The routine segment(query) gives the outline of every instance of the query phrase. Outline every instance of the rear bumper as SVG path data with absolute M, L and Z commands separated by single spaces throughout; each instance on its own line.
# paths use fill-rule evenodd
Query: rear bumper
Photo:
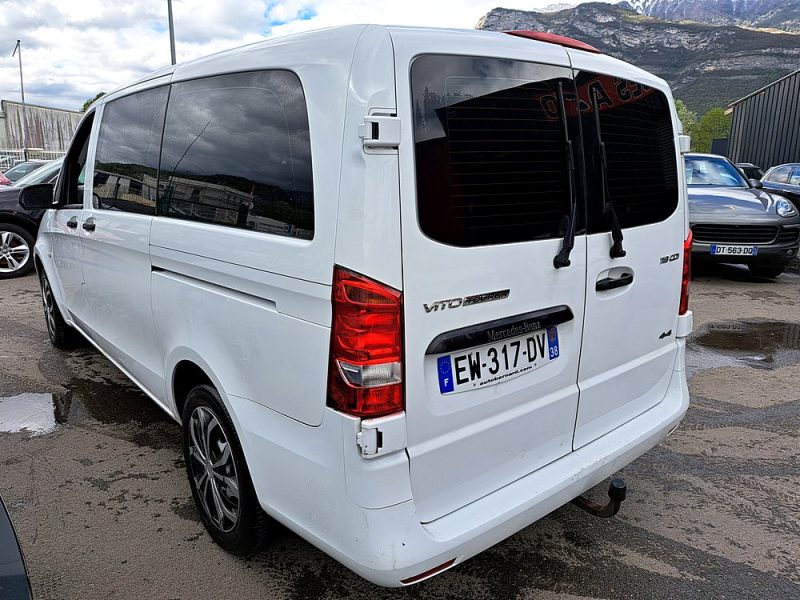
M 356 451 L 351 420 L 329 410 L 321 427 L 305 427 L 247 400 L 231 398 L 254 484 L 263 508 L 276 519 L 366 579 L 383 586 L 401 586 L 403 581 L 454 559 L 457 565 L 546 515 L 608 477 L 663 440 L 679 424 L 688 407 L 689 397 L 684 366 L 685 342 L 681 343 L 668 391 L 661 402 L 633 420 L 564 457 L 456 511 L 427 524 L 421 524 L 412 498 L 378 509 L 363 508 L 351 500 L 352 470 L 347 470 L 347 454 Z M 400 472 L 409 478 L 405 452 L 398 452 L 379 460 L 389 460 L 393 481 Z M 370 461 L 360 477 L 374 480 L 376 489 L 386 481 L 378 461 Z M 399 485 L 401 499 L 406 486 L 410 493 L 410 481 Z

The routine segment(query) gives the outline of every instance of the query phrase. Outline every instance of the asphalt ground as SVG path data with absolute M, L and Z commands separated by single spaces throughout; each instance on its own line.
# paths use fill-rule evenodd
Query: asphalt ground
M 670 438 L 621 471 L 629 486 L 628 499 L 616 518 L 601 521 L 568 504 L 487 551 L 433 579 L 402 591 L 372 586 L 288 530 L 275 526 L 269 546 L 253 559 L 232 558 L 213 543 L 198 520 L 185 476 L 180 444 L 180 429 L 87 343 L 65 353 L 49 345 L 35 276 L 0 282 L 0 431 L 0 490 L 19 532 L 36 599 L 159 598 L 460 598 L 532 599 L 621 598 L 800 598 L 800 274 L 796 268 L 774 281 L 752 278 L 743 267 L 696 268 L 691 300 L 696 325 L 687 356 L 692 404 L 682 425 Z M 605 483 L 590 492 L 599 500 L 605 496 Z

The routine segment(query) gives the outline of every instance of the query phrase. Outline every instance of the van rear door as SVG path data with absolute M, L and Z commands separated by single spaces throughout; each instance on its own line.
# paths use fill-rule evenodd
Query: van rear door
M 588 189 L 586 310 L 579 376 L 580 398 L 574 445 L 577 449 L 646 411 L 664 398 L 673 371 L 677 349 L 676 328 L 681 288 L 685 218 L 678 165 L 682 164 L 668 86 L 647 73 L 605 57 L 571 51 L 580 103 Z M 619 246 L 625 256 L 613 252 L 615 217 L 623 238 Z M 613 76 L 602 72 L 611 66 L 616 70 Z
M 397 62 L 398 114 L 403 126 L 400 156 L 407 433 L 412 490 L 420 521 L 429 522 L 463 506 L 571 452 L 578 399 L 577 377 L 583 324 L 586 272 L 584 235 L 576 236 L 568 267 L 554 268 L 554 257 L 560 252 L 571 198 L 579 203 L 577 177 L 569 168 L 580 163 L 574 85 L 565 49 L 506 36 L 471 38 L 467 47 L 460 32 L 415 37 L 413 30 L 392 30 Z M 431 46 L 430 53 L 418 55 L 421 39 Z M 477 56 L 463 56 L 466 47 Z

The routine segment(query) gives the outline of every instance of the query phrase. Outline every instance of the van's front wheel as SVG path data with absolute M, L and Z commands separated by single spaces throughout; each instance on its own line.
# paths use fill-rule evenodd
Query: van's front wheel
M 243 555 L 251 554 L 260 546 L 265 536 L 267 518 L 258 502 L 238 438 L 217 391 L 209 385 L 198 385 L 189 392 L 182 414 L 184 456 L 192 494 L 204 525 L 211 536 L 221 547 L 234 554 Z
M 76 340 L 76 331 L 66 323 L 57 304 L 49 280 L 43 270 L 40 274 L 40 283 L 45 320 L 50 341 L 53 346 L 60 349 L 65 349 L 70 347 Z

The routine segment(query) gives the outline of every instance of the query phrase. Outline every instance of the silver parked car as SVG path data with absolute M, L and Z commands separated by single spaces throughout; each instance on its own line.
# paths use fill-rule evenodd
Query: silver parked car
M 754 276 L 775 277 L 781 274 L 789 262 L 797 255 L 800 242 L 800 216 L 792 203 L 783 197 L 762 189 L 759 182 L 745 179 L 737 168 L 723 156 L 709 154 L 686 154 L 685 159 L 686 182 L 688 186 L 690 223 L 694 238 L 693 258 L 718 262 L 746 264 Z

